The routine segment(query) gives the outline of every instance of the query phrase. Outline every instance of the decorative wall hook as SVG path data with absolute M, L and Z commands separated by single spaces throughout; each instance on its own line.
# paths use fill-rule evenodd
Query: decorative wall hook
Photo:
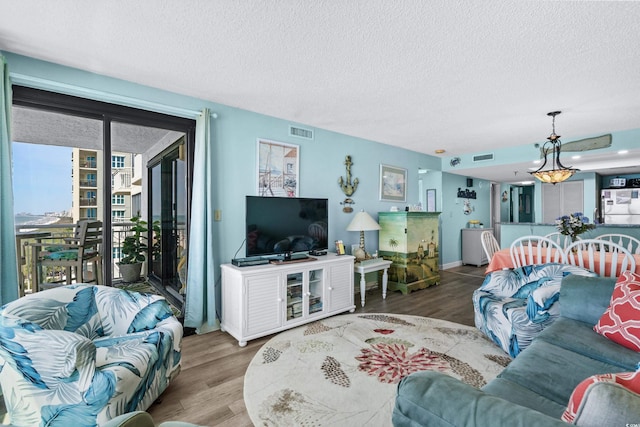
M 338 182 L 341 188 L 345 195 L 349 197 L 354 194 L 360 181 L 356 178 L 352 184 L 351 179 L 351 165 L 353 164 L 351 160 L 351 156 L 347 155 L 344 163 L 346 166 L 346 179 L 345 181 L 341 175 Z

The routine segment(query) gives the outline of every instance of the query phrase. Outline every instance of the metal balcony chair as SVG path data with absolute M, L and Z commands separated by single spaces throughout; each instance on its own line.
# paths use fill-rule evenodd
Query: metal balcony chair
M 91 264 L 93 276 L 92 280 L 101 286 L 102 278 L 102 221 L 82 220 L 77 223 L 73 237 L 63 238 L 63 243 L 57 242 L 61 239 L 43 239 L 38 243 L 30 243 L 32 250 L 32 272 L 33 282 L 32 287 L 33 291 L 37 291 L 63 285 L 62 282 L 45 283 L 41 277 L 41 270 L 45 267 L 65 267 L 66 284 L 71 284 L 74 276 L 77 283 L 85 283 L 84 266 Z

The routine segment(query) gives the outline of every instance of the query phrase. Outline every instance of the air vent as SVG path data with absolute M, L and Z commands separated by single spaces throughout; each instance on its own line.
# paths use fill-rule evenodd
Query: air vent
M 314 135 L 312 130 L 302 128 L 293 126 L 289 126 L 289 135 L 292 136 L 305 139 L 312 140 L 314 139 Z
M 473 156 L 473 162 L 478 162 L 494 160 L 494 156 L 493 153 L 487 153 L 489 154 L 485 154 L 477 155 Z

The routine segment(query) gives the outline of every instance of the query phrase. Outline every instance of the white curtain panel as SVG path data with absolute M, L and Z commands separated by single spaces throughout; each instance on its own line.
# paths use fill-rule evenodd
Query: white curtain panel
M 5 58 L 0 54 L 0 255 L 0 304 L 3 305 L 18 298 L 17 257 L 15 243 L 15 222 L 13 208 L 12 159 L 12 148 L 10 127 L 11 123 L 12 91 L 8 68 Z

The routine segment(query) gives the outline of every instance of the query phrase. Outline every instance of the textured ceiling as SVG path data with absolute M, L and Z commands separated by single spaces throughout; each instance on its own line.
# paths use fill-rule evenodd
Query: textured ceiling
M 640 127 L 640 56 L 637 52 L 640 35 L 640 2 L 400 0 L 322 1 L 294 0 L 268 1 L 126 1 L 90 2 L 78 0 L 13 0 L 0 2 L 0 49 L 212 101 L 429 154 L 442 147 L 448 156 L 543 142 L 551 129 L 547 111 L 563 110 L 557 121 L 558 133 L 569 139 Z

